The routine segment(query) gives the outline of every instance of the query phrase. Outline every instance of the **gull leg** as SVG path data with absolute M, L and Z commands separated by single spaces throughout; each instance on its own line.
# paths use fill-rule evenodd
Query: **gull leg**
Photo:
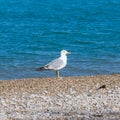
M 56 77 L 59 78 L 60 78 L 59 71 L 60 70 L 56 71 Z

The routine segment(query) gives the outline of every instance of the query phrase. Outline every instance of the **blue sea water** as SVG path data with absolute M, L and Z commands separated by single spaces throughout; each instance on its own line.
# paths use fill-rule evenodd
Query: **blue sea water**
M 55 76 L 55 72 L 51 71 L 36 72 L 35 69 L 49 62 L 55 58 L 59 56 L 59 52 L 63 49 L 69 50 L 72 54 L 68 56 L 68 64 L 66 68 L 61 71 L 61 76 L 81 76 L 103 74 L 107 74 L 120 73 L 120 0 L 91 0 L 93 1 L 87 0 L 0 0 L 0 80 L 7 79 L 32 78 L 39 77 L 51 77 Z

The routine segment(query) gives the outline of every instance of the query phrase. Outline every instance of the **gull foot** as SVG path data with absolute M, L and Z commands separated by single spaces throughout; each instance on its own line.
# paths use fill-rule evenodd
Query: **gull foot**
M 62 77 L 57 77 L 57 79 L 62 80 L 64 78 Z

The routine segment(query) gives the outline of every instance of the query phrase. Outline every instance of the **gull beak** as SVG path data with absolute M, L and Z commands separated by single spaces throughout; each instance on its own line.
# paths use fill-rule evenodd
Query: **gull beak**
M 71 54 L 71 52 L 67 52 L 66 54 Z

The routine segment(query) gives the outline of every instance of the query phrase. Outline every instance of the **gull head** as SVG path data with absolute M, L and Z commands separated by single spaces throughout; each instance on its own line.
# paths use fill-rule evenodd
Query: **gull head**
M 65 50 L 62 50 L 61 53 L 61 55 L 64 55 L 71 54 L 71 53 Z

